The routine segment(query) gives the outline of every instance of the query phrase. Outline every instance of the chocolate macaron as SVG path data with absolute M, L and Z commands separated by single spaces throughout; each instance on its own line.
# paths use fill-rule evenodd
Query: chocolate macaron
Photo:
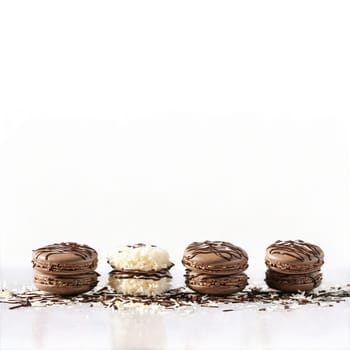
M 190 270 L 195 272 L 218 275 L 230 275 L 240 273 L 247 269 L 248 265 L 248 255 L 243 249 L 228 242 L 218 241 L 207 241 L 201 242 L 193 242 L 184 251 L 182 262 L 185 267 Z
M 36 271 L 34 275 L 34 285 L 40 290 L 48 292 L 59 295 L 75 295 L 81 293 L 86 292 L 90 290 L 96 286 L 98 281 L 98 274 L 95 272 L 88 272 L 83 274 L 75 275 L 54 275 L 50 273 L 45 273 Z
M 266 252 L 265 261 L 268 268 L 280 273 L 293 274 L 299 274 L 312 272 L 320 270 L 320 269 L 324 262 L 324 254 L 322 250 L 319 246 L 299 240 L 294 240 L 282 241 L 278 240 L 267 248 Z
M 185 249 L 182 262 L 186 269 L 186 285 L 190 288 L 202 294 L 219 295 L 228 295 L 243 290 L 247 284 L 248 277 L 242 272 L 248 268 L 248 256 L 245 250 L 228 242 L 220 241 L 207 241 L 201 242 L 193 242 Z
M 242 273 L 235 274 L 229 275 L 209 275 L 209 274 L 193 272 L 188 270 L 185 275 L 186 279 L 186 285 L 190 288 L 202 294 L 215 295 L 229 295 L 243 290 L 248 283 L 248 278 L 246 274 Z
M 265 280 L 268 286 L 275 289 L 287 292 L 310 291 L 320 285 L 322 280 L 322 273 L 319 271 L 312 272 L 304 274 L 284 274 L 271 270 L 266 270 L 266 278 Z
M 95 271 L 97 264 L 97 253 L 92 247 L 71 242 L 59 243 L 49 245 L 33 250 L 32 256 L 32 260 L 34 271 L 34 284 L 38 289 L 60 295 L 70 295 L 77 294 L 91 290 L 97 283 L 97 279 L 98 275 Z
M 266 249 L 265 263 L 268 268 L 265 281 L 269 287 L 287 292 L 309 291 L 319 286 L 322 280 L 322 274 L 320 271 L 321 267 L 324 263 L 324 254 L 322 250 L 319 246 L 299 240 L 292 240 L 282 241 L 278 240 Z

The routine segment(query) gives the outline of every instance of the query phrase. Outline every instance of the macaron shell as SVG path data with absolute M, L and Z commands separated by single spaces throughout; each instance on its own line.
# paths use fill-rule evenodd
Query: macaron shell
M 188 287 L 197 292 L 202 294 L 215 295 L 230 295 L 237 292 L 242 291 L 248 283 L 248 279 L 247 275 L 243 273 L 239 274 L 223 276 L 202 274 L 198 274 L 192 271 L 188 271 L 186 277 L 186 283 Z
M 208 274 L 225 275 L 240 273 L 248 268 L 248 255 L 243 249 L 228 242 L 218 241 L 205 241 L 203 242 L 193 242 L 185 249 L 182 262 L 185 267 L 191 270 L 199 273 L 204 272 Z
M 318 271 L 306 274 L 296 275 L 298 274 L 283 274 L 276 272 L 272 270 L 266 270 L 266 278 L 265 280 L 268 286 L 275 289 L 287 292 L 310 291 L 320 285 L 322 280 L 322 272 Z
M 33 268 L 38 271 L 45 272 L 50 272 L 51 274 L 64 275 L 72 275 L 86 273 L 96 269 L 97 265 L 97 252 L 89 246 L 84 245 L 80 245 L 76 243 L 68 242 L 70 243 L 58 243 L 50 245 L 34 250 L 32 254 L 32 258 Z
M 97 279 L 98 275 L 96 272 L 90 272 L 90 273 L 72 276 L 60 276 L 49 274 L 42 273 L 35 270 L 34 277 L 34 285 L 40 290 L 48 292 L 59 295 L 75 295 L 81 293 L 86 292 L 92 289 L 97 285 L 98 281 Z
M 152 271 L 164 269 L 169 269 L 174 265 L 170 260 L 168 252 L 164 249 L 154 245 L 148 245 L 140 243 L 139 244 L 129 245 L 121 247 L 114 252 L 109 255 L 107 262 L 111 265 L 114 270 L 131 270 Z
M 322 249 L 316 245 L 299 240 L 294 241 L 277 241 L 268 247 L 266 251 L 265 262 L 268 268 L 277 272 L 291 274 L 302 274 L 320 270 L 320 269 L 324 262 L 324 255 Z
M 35 260 L 32 261 L 34 269 L 38 271 L 45 272 L 50 272 L 51 275 L 73 275 L 85 273 L 96 269 L 97 265 L 97 258 L 96 260 L 82 263 L 72 264 L 61 263 L 43 262 Z

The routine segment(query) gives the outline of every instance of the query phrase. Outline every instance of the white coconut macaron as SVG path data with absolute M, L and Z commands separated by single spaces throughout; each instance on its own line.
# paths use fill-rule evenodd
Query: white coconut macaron
M 109 275 L 109 286 L 117 292 L 125 295 L 148 296 L 160 295 L 170 289 L 172 276 L 168 270 L 174 265 L 170 260 L 168 252 L 162 248 L 152 245 L 148 245 L 140 243 L 119 248 L 116 252 L 110 254 L 108 258 L 108 262 L 113 268 Z

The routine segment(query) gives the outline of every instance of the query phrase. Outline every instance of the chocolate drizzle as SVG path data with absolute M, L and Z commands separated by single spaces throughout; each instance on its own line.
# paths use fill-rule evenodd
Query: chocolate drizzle
M 71 253 L 84 260 L 91 258 L 98 253 L 94 249 L 86 245 L 82 245 L 75 243 L 71 242 L 63 243 L 58 243 L 39 248 L 33 251 L 33 258 L 38 259 L 41 255 L 45 254 L 44 258 L 47 260 L 51 255 Z
M 162 278 L 172 278 L 171 273 L 170 275 L 169 269 L 162 269 L 157 271 L 155 270 L 148 271 L 138 270 L 114 270 L 109 273 L 110 277 L 112 277 L 118 279 L 127 279 L 131 278 L 138 279 L 144 279 L 159 280 Z
M 243 250 L 236 246 L 230 243 L 221 241 L 209 241 L 207 240 L 203 242 L 194 242 L 189 245 L 186 249 L 186 258 L 191 259 L 200 254 L 214 254 L 228 261 L 230 261 L 235 258 L 236 259 L 240 259 L 243 257 L 248 258 L 246 254 Z
M 143 243 L 138 243 L 131 245 L 127 245 L 126 247 L 135 249 L 139 248 L 144 247 L 147 245 Z M 156 247 L 156 245 L 149 245 L 152 247 Z
M 322 278 L 322 274 L 320 274 L 315 277 L 312 275 L 307 276 L 312 280 L 313 284 L 314 289 L 315 288 L 320 285 Z
M 294 258 L 302 262 L 307 261 L 305 260 L 312 261 L 315 257 L 317 260 L 319 263 L 323 254 L 321 249 L 315 245 L 305 242 L 301 240 L 297 240 L 293 241 L 294 240 L 282 241 L 278 240 L 267 248 L 268 253 L 273 255 L 274 254 L 286 255 Z

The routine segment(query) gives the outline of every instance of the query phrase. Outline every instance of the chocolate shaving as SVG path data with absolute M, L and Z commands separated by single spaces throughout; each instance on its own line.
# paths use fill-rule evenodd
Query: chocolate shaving
M 98 305 L 116 310 L 141 307 L 153 309 L 178 309 L 188 307 L 193 307 L 220 308 L 220 306 L 228 305 L 243 308 L 245 304 L 255 304 L 258 311 L 264 311 L 276 309 L 276 308 L 288 310 L 308 304 L 319 306 L 333 307 L 337 303 L 350 300 L 350 284 L 342 287 L 331 287 L 327 290 L 297 293 L 286 293 L 272 290 L 253 287 L 247 288 L 243 291 L 229 296 L 211 296 L 199 294 L 184 288 L 173 289 L 159 296 L 127 296 L 116 293 L 107 287 L 75 296 L 67 297 L 62 297 L 35 290 L 27 290 L 22 292 L 10 291 L 0 294 L 0 303 L 6 303 L 12 305 L 9 309 L 13 310 L 24 307 L 43 307 L 55 305 L 89 304 L 90 307 Z M 224 312 L 236 311 L 235 308 L 230 308 L 220 309 Z

